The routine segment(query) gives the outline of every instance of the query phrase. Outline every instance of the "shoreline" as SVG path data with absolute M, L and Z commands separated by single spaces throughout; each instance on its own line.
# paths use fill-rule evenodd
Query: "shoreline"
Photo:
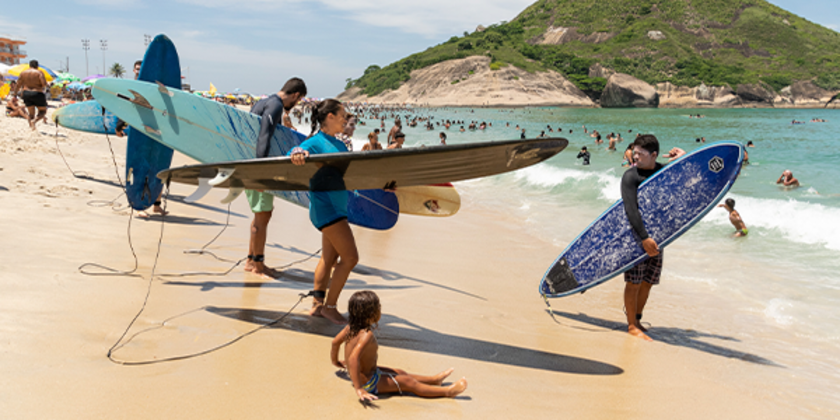
M 647 344 L 621 331 L 620 281 L 614 280 L 574 300 L 552 300 L 553 320 L 536 292 L 538 280 L 561 249 L 537 237 L 467 195 L 457 216 L 439 219 L 404 216 L 393 230 L 382 232 L 353 227 L 361 258 L 338 302 L 342 313 L 353 290 L 373 289 L 382 299 L 384 318 L 379 332 L 381 364 L 423 373 L 456 367 L 453 380 L 466 375 L 470 388 L 455 401 L 393 396 L 378 401 L 379 410 L 366 410 L 357 403 L 351 387 L 329 363 L 329 342 L 337 329 L 326 321 L 305 316 L 306 300 L 276 327 L 262 330 L 229 347 L 198 358 L 145 366 L 119 366 L 104 356 L 142 304 L 161 231 L 160 218 L 132 219 L 132 237 L 143 277 L 84 276 L 77 269 L 86 260 L 128 270 L 134 264 L 126 240 L 127 212 L 89 205 L 90 200 L 111 200 L 119 193 L 109 150 L 102 137 L 59 129 L 61 149 L 72 169 L 89 173 L 95 180 L 73 179 L 55 150 L 55 137 L 16 130 L 26 122 L 0 119 L 4 132 L 0 179 L 4 199 L 2 277 L 4 315 L 0 319 L 3 352 L 0 406 L 5 413 L 27 418 L 117 417 L 240 418 L 342 414 L 354 418 L 405 416 L 424 418 L 514 415 L 551 416 L 561 410 L 572 417 L 670 419 L 678 411 L 683 418 L 763 418 L 818 417 L 826 411 L 801 411 L 794 400 L 778 400 L 777 388 L 752 388 L 778 378 L 780 368 L 696 350 L 705 343 L 678 344 L 692 335 L 691 326 L 681 325 L 680 293 L 688 293 L 665 277 L 649 317 L 672 338 Z M 280 280 L 265 281 L 236 269 L 226 276 L 175 277 L 162 274 L 198 271 L 222 272 L 232 264 L 181 253 L 184 249 L 201 247 L 223 228 L 228 210 L 218 202 L 225 192 L 213 191 L 201 202 L 191 206 L 178 200 L 193 191 L 191 187 L 173 184 L 157 273 L 146 309 L 128 336 L 149 329 L 114 354 L 122 360 L 147 360 L 205 350 L 247 332 L 283 314 L 299 300 L 297 294 L 309 290 L 316 259 L 291 266 Z M 278 200 L 268 235 L 267 262 L 276 267 L 302 259 L 320 247 L 320 238 L 303 209 Z M 245 255 L 250 215 L 245 199 L 233 202 L 230 226 L 210 250 L 234 262 Z M 125 140 L 111 137 L 117 161 L 124 161 Z M 738 351 L 751 344 L 725 341 L 713 345 Z M 198 309 L 158 327 L 160 321 Z M 173 166 L 189 162 L 177 153 Z M 706 325 L 699 333 L 714 334 L 713 325 Z

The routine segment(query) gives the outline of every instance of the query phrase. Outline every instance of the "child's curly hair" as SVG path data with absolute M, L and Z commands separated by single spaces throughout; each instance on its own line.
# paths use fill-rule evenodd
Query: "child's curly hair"
M 378 297 L 373 291 L 357 291 L 351 297 L 348 304 L 349 316 L 349 331 L 345 340 L 349 340 L 356 336 L 360 331 L 371 328 L 381 310 L 380 302 Z

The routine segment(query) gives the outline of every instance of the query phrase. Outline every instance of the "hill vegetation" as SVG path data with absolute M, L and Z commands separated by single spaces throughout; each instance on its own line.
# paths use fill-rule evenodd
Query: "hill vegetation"
M 694 87 L 702 83 L 712 86 L 764 83 L 777 91 L 799 80 L 812 80 L 820 87 L 831 90 L 840 89 L 840 33 L 817 25 L 761 0 L 540 0 L 527 8 L 511 22 L 504 22 L 457 37 L 383 67 L 371 65 L 358 80 L 348 79 L 347 89 L 354 86 L 370 97 L 397 88 L 410 78 L 410 72 L 444 61 L 483 54 L 491 58 L 490 69 L 512 65 L 530 72 L 552 70 L 560 72 L 585 92 L 596 98 L 603 89 L 607 79 L 590 76 L 590 69 L 595 63 L 614 71 L 629 74 L 650 83 L 670 82 L 675 85 Z

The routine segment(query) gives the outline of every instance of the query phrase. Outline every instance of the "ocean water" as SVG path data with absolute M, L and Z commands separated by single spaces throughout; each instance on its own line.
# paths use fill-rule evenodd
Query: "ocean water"
M 728 358 L 743 360 L 744 374 L 754 375 L 754 383 L 762 385 L 768 395 L 787 398 L 809 418 L 838 417 L 840 405 L 835 397 L 840 390 L 840 186 L 840 112 L 829 110 L 733 109 L 675 110 L 647 109 L 627 110 L 541 108 L 503 109 L 438 108 L 414 110 L 413 115 L 434 116 L 434 121 L 461 120 L 493 123 L 488 129 L 459 133 L 457 124 L 447 131 L 441 125 L 430 131 L 422 125 L 404 128 L 407 147 L 438 144 L 438 133 L 446 131 L 448 144 L 520 138 L 515 126 L 524 127 L 530 139 L 545 130 L 547 135 L 567 138 L 571 143 L 565 151 L 538 166 L 493 177 L 457 183 L 464 204 L 496 216 L 519 221 L 530 234 L 556 245 L 558 254 L 586 227 L 620 197 L 619 180 L 625 169 L 621 167 L 623 151 L 638 132 L 657 135 L 663 153 L 676 146 L 689 152 L 702 146 L 695 139 L 705 136 L 707 143 L 721 140 L 752 141 L 756 147 L 747 149 L 751 165 L 745 166 L 728 196 L 736 200 L 736 207 L 749 229 L 748 237 L 732 238 L 734 230 L 724 209 L 716 209 L 668 248 L 662 285 L 652 293 L 650 311 L 658 306 L 669 311 L 668 323 L 688 331 L 706 332 L 710 338 L 693 346 Z M 584 133 L 583 125 L 590 131 L 597 129 L 604 139 L 611 132 L 620 133 L 625 140 L 612 152 Z M 774 184 L 782 172 L 789 168 L 803 186 L 788 190 Z M 361 140 L 380 123 L 366 118 L 366 125 L 359 126 L 354 137 Z M 592 153 L 591 165 L 585 167 L 575 156 L 583 145 Z M 757 363 L 774 367 L 756 374 L 749 365 Z M 828 122 L 792 125 L 791 120 L 808 121 L 814 118 L 824 119 Z M 539 278 L 532 279 L 536 305 Z M 393 125 L 393 118 L 387 118 L 385 132 Z M 729 338 L 714 344 L 714 336 Z M 699 113 L 706 118 L 688 118 Z

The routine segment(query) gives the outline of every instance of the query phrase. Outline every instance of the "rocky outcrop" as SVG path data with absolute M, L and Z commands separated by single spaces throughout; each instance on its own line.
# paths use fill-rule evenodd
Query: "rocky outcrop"
M 596 32 L 586 35 L 578 33 L 577 28 L 571 27 L 558 27 L 550 26 L 544 34 L 531 41 L 536 44 L 547 45 L 561 45 L 573 41 L 579 41 L 585 43 L 601 43 L 610 39 L 616 35 L 615 33 L 600 32 Z
M 817 86 L 811 81 L 800 81 L 781 90 L 780 94 L 775 100 L 774 105 L 778 107 L 791 107 L 814 108 L 825 107 L 832 99 L 835 96 L 833 92 L 828 91 Z
M 647 37 L 655 41 L 664 40 L 667 38 L 665 34 L 663 32 L 655 30 L 648 31 L 647 36 Z
M 773 104 L 776 95 L 771 89 L 760 84 L 739 84 L 737 87 L 736 92 L 743 102 L 752 102 L 760 104 Z
M 730 87 L 710 87 L 703 84 L 696 87 L 676 86 L 668 82 L 657 84 L 656 89 L 660 99 L 659 107 L 664 108 L 720 108 L 733 107 L 739 105 L 740 99 Z
M 357 88 L 351 88 L 338 96 L 338 100 L 356 102 L 423 104 L 431 106 L 549 106 L 592 107 L 596 106 L 587 95 L 560 74 L 552 71 L 530 73 L 511 65 L 506 66 L 494 71 L 489 69 L 490 57 L 475 56 L 466 58 L 446 61 L 418 70 L 412 71 L 410 79 L 395 90 L 387 91 L 373 97 L 366 96 Z
M 605 108 L 623 108 L 634 107 L 639 108 L 659 106 L 659 95 L 654 87 L 641 80 L 629 75 L 621 73 L 616 73 L 610 77 L 600 99 L 601 106 Z

